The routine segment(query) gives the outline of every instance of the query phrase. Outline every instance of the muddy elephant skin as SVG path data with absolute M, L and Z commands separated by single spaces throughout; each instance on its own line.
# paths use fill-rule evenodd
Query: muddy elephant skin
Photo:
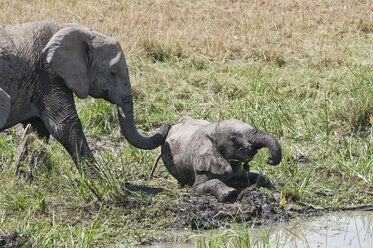
M 280 163 L 282 155 L 280 146 L 278 142 L 274 137 L 267 133 L 256 129 L 247 124 L 235 119 L 231 119 L 216 123 L 211 123 L 207 121 L 194 119 L 186 116 L 180 119 L 178 123 L 172 126 L 169 132 L 165 142 L 162 146 L 161 156 L 164 163 L 169 172 L 182 184 L 193 186 L 194 192 L 201 193 L 210 193 L 216 196 L 219 201 L 228 201 L 237 195 L 237 190 L 227 185 L 232 185 L 236 182 L 246 184 L 251 180 L 256 180 L 255 176 L 251 178 L 248 175 L 249 167 L 248 163 L 253 159 L 259 149 L 266 147 L 270 150 L 271 156 L 266 162 L 271 165 L 276 165 Z

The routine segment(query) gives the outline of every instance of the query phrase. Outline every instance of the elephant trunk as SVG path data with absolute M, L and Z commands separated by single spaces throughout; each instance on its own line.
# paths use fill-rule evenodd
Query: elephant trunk
M 271 153 L 271 157 L 267 158 L 267 163 L 271 165 L 276 165 L 280 163 L 282 156 L 281 148 L 280 145 L 276 139 L 271 135 L 265 132 L 260 130 L 255 129 L 250 131 L 249 139 L 252 144 L 258 149 L 265 147 L 268 147 Z
M 140 149 L 149 150 L 154 149 L 161 145 L 164 141 L 167 135 L 170 128 L 170 124 L 163 124 L 160 128 L 156 134 L 151 137 L 144 137 L 140 135 L 136 128 L 133 111 L 133 105 L 132 96 L 128 96 L 125 101 L 122 105 L 117 107 L 121 131 L 122 133 L 130 144 Z

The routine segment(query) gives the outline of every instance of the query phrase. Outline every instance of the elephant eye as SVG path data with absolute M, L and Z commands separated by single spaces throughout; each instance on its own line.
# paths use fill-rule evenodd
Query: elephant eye
M 235 142 L 236 141 L 236 137 L 237 136 L 233 135 L 230 137 L 230 141 Z
M 112 71 L 110 71 L 110 75 L 113 77 L 116 77 L 116 72 Z

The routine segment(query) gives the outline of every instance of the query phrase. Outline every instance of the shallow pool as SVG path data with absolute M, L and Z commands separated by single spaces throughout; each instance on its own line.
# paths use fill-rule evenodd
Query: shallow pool
M 295 220 L 285 225 L 271 226 L 269 247 L 300 248 L 306 247 L 335 248 L 345 248 L 349 247 L 354 248 L 373 248 L 373 212 L 351 211 L 335 212 L 316 217 L 306 219 Z M 160 243 L 149 246 L 141 246 L 141 247 L 164 248 L 178 247 L 189 248 L 196 246 L 193 240 L 182 244 L 171 243 Z M 258 229 L 254 229 L 252 232 L 253 247 L 263 247 L 261 240 L 262 232 Z M 228 243 L 225 247 L 235 247 Z M 267 231 L 270 227 L 265 228 Z
M 272 234 L 271 239 L 279 239 L 279 247 L 284 247 L 288 248 L 297 247 L 319 247 L 336 248 L 352 247 L 373 248 L 373 212 L 357 212 L 347 211 L 345 212 L 339 212 L 331 213 L 304 221 L 300 220 L 292 222 L 287 226 L 276 228 Z

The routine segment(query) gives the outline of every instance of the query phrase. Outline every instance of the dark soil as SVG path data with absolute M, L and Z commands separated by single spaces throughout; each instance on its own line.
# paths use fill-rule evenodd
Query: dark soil
M 369 135 L 373 135 L 373 131 L 371 117 L 372 119 L 373 114 L 366 112 L 355 124 L 351 129 L 352 132 L 360 134 L 363 137 L 368 137 Z
M 262 225 L 268 225 L 275 221 L 287 221 L 296 216 L 303 215 L 309 216 L 319 214 L 315 209 L 305 207 L 293 208 L 283 208 L 274 200 L 269 200 L 264 193 L 254 187 L 243 189 L 239 195 L 235 203 L 219 203 L 216 198 L 211 196 L 206 196 L 201 200 L 194 200 L 190 197 L 186 196 L 180 204 L 173 206 L 172 210 L 178 215 L 178 220 L 176 223 L 170 224 L 170 228 L 176 229 L 180 229 L 186 226 L 190 227 L 194 230 L 205 230 L 213 228 L 225 227 L 229 228 L 231 224 L 240 223 L 245 223 L 249 226 L 253 225 L 257 226 Z
M 9 234 L 1 235 L 0 238 L 0 246 L 1 248 L 20 247 L 32 247 L 32 245 L 24 235 L 19 234 L 15 231 L 14 231 Z
M 142 213 L 151 219 L 169 219 L 170 221 L 166 226 L 171 229 L 176 230 L 182 230 L 186 227 L 196 230 L 206 230 L 214 228 L 226 227 L 227 228 L 236 223 L 244 223 L 248 226 L 270 225 L 271 223 L 280 221 L 284 222 L 298 216 L 312 216 L 321 214 L 322 212 L 311 207 L 297 206 L 289 204 L 283 207 L 275 200 L 276 196 L 269 199 L 263 191 L 252 186 L 241 191 L 234 203 L 227 202 L 223 203 L 219 202 L 214 196 L 207 195 L 183 194 L 181 199 L 164 202 L 158 202 L 152 197 L 144 199 L 136 199 L 130 200 L 122 206 L 131 214 L 133 209 L 141 207 L 148 207 L 155 210 L 150 212 Z M 143 191 L 139 188 L 145 195 L 148 190 Z M 154 196 L 154 191 L 148 193 Z

